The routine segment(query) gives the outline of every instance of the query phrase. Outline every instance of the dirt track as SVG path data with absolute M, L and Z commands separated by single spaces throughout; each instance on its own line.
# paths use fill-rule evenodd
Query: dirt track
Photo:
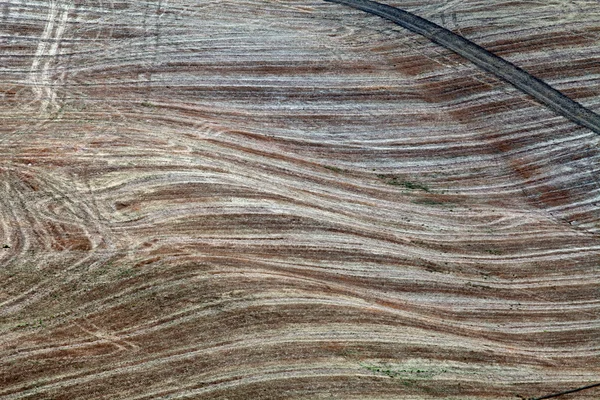
M 167 398 L 228 399 L 512 399 L 540 396 L 595 382 L 600 374 L 599 283 L 600 235 L 600 137 L 563 118 L 446 49 L 385 21 L 322 1 L 167 1 L 6 2 L 0 6 L 0 350 L 0 399 L 144 399 Z M 439 1 L 389 2 L 446 27 L 539 77 L 593 111 L 600 111 L 600 12 L 596 2 Z M 597 388 L 571 395 L 572 399 L 597 399 Z
M 347 5 L 390 20 L 401 26 L 424 36 L 435 43 L 439 44 L 465 58 L 481 68 L 508 82 L 524 93 L 530 95 L 542 104 L 559 114 L 582 126 L 590 129 L 596 133 L 600 134 L 600 116 L 571 99 L 534 76 L 459 35 L 427 20 L 400 9 L 372 1 L 364 0 L 325 0 L 330 2 Z

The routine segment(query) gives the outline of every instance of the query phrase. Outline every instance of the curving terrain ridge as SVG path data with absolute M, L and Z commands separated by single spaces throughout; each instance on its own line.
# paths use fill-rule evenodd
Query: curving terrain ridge
M 377 17 L 324 1 L 11 1 L 0 3 L 0 376 L 0 399 L 318 399 L 512 399 L 536 397 L 600 382 L 600 197 L 600 138 L 595 133 L 560 116 L 446 49 Z M 595 1 L 422 0 L 390 3 L 458 33 L 538 77 L 597 114 L 600 110 L 600 8 Z M 600 397 L 597 386 L 563 398 L 592 399 Z

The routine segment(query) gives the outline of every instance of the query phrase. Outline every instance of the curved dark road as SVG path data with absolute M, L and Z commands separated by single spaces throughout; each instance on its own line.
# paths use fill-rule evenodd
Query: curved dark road
M 329 2 L 346 5 L 389 20 L 411 31 L 419 34 L 469 60 L 480 68 L 493 74 L 534 98 L 540 103 L 557 113 L 584 127 L 591 129 L 595 133 L 600 134 L 600 116 L 529 73 L 478 45 L 451 31 L 425 19 L 406 11 L 376 2 L 367 0 L 324 0 Z

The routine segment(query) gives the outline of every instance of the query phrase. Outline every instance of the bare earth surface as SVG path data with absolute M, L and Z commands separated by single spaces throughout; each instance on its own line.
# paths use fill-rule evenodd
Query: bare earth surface
M 514 399 L 535 397 L 600 382 L 600 136 L 556 114 L 458 56 L 387 21 L 350 8 L 317 0 L 123 1 L 10 0 L 0 3 L 0 399 Z M 600 112 L 600 4 L 591 0 L 420 0 L 388 2 L 452 30 L 514 63 L 594 111 Z M 566 399 L 599 399 L 600 387 L 562 397 Z

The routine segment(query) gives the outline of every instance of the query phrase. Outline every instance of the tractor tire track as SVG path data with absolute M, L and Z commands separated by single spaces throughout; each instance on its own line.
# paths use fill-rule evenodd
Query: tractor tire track
M 41 102 L 40 109 L 41 114 L 51 113 L 58 110 L 57 95 L 52 83 L 50 74 L 51 66 L 58 52 L 61 39 L 66 28 L 69 14 L 72 5 L 70 2 L 63 5 L 58 1 L 51 1 L 44 30 L 39 40 L 38 46 L 31 65 L 30 74 L 30 80 L 35 97 L 34 102 Z

